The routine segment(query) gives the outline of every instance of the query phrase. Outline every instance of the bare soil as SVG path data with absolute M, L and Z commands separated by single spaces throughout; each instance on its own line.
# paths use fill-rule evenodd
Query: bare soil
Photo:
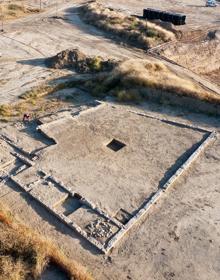
M 0 183 L 0 201 L 9 207 L 22 221 L 45 237 L 48 237 L 71 258 L 86 266 L 96 280 L 176 280 L 220 280 L 220 223 L 219 219 L 220 205 L 220 164 L 219 117 L 190 112 L 181 107 L 146 102 L 141 105 L 118 105 L 110 98 L 106 98 L 106 106 L 116 106 L 114 114 L 110 109 L 97 112 L 94 108 L 85 113 L 84 110 L 93 107 L 90 103 L 95 99 L 81 89 L 62 89 L 53 94 L 56 98 L 74 98 L 60 113 L 51 111 L 39 120 L 44 126 L 46 133 L 57 140 L 57 145 L 52 144 L 31 124 L 0 122 L 0 133 L 10 138 L 23 149 L 18 151 L 28 160 L 32 159 L 32 151 L 38 154 L 36 164 L 28 170 L 22 162 L 11 154 L 15 152 L 13 147 L 1 139 L 0 156 L 1 176 L 16 174 L 22 178 L 24 185 L 36 181 L 36 169 L 45 168 L 48 173 L 58 177 L 99 206 L 116 217 L 128 219 L 146 197 L 173 171 L 203 137 L 203 133 L 178 125 L 173 126 L 173 121 L 217 131 L 217 138 L 197 159 L 191 167 L 150 210 L 143 220 L 131 229 L 108 255 L 104 255 L 84 238 L 65 225 L 28 194 L 11 181 Z M 186 77 L 204 89 L 219 95 L 219 52 L 220 6 L 206 9 L 204 0 L 171 0 L 163 1 L 103 0 L 102 4 L 120 11 L 127 15 L 142 15 L 142 10 L 149 7 L 187 14 L 187 25 L 174 27 L 181 35 L 176 44 L 170 43 L 151 50 L 147 53 L 114 40 L 109 34 L 85 23 L 79 18 L 78 7 L 86 2 L 67 0 L 69 1 L 43 2 L 44 11 L 4 23 L 4 32 L 0 34 L 0 104 L 10 104 L 18 101 L 19 97 L 36 86 L 78 78 L 78 74 L 72 69 L 49 69 L 46 65 L 46 59 L 64 50 L 78 48 L 87 56 L 101 56 L 104 60 L 113 59 L 119 60 L 130 59 L 152 59 L 163 63 L 179 76 Z M 118 152 L 111 151 L 107 146 L 114 138 L 127 145 Z M 151 115 L 156 118 L 167 120 L 166 122 L 127 113 L 128 110 Z M 44 277 L 56 279 L 60 273 L 49 270 Z M 77 216 L 78 222 L 84 225 L 86 215 Z M 30 0 L 28 4 L 38 8 L 40 2 Z M 50 193 L 41 196 L 46 199 L 54 198 Z M 214 37 L 210 37 L 210 32 L 217 30 Z
M 218 208 L 220 198 L 218 188 L 219 161 L 218 148 L 219 144 L 218 138 L 196 162 L 192 167 L 172 189 L 153 208 L 145 219 L 128 233 L 112 252 L 109 256 L 103 256 L 78 235 L 57 220 L 45 209 L 31 199 L 28 195 L 24 195 L 17 187 L 6 184 L 1 189 L 1 202 L 5 203 L 29 225 L 44 235 L 50 237 L 70 255 L 88 267 L 96 279 L 128 279 L 145 279 L 146 272 L 150 279 L 169 279 L 170 275 L 179 279 L 186 279 L 191 276 L 195 279 L 206 279 L 206 277 L 217 280 L 219 275 L 218 266 L 219 253 Z M 145 170 L 150 172 L 149 182 L 153 182 L 158 176 L 160 172 L 164 173 L 163 168 L 176 160 L 170 158 L 181 148 L 184 152 L 183 139 L 188 143 L 193 139 L 180 128 L 174 127 L 174 134 L 169 131 L 169 124 L 163 127 L 153 126 L 152 131 L 148 129 L 146 141 L 150 137 L 154 142 L 155 150 L 153 159 L 144 162 L 150 166 Z M 63 175 L 63 179 L 67 178 L 71 179 L 70 186 L 76 186 L 78 190 L 95 201 L 100 201 L 110 212 L 110 208 L 117 209 L 124 203 L 124 208 L 130 207 L 136 203 L 134 199 L 138 194 L 133 183 L 126 191 L 122 192 L 122 185 L 114 190 L 114 194 L 121 192 L 117 200 L 112 196 L 109 187 L 117 187 L 113 183 L 107 188 L 102 188 L 104 182 L 107 178 L 100 175 L 94 177 L 95 182 L 100 182 L 91 189 L 89 188 L 94 172 L 87 168 L 83 171 L 91 175 L 88 176 L 80 176 L 72 171 L 67 177 Z M 157 107 L 152 107 L 148 105 L 141 110 L 145 113 L 155 111 L 154 115 L 185 122 L 184 118 L 190 118 L 195 123 L 206 125 L 208 129 L 219 129 L 216 119 L 197 115 L 183 114 L 179 118 L 180 110 L 176 111 L 171 108 L 156 114 Z M 47 160 L 47 168 L 56 170 L 56 176 L 61 178 L 64 171 L 73 170 L 73 162 L 69 165 L 71 156 L 63 151 L 59 153 L 59 161 L 54 153 L 59 152 L 52 146 L 41 159 Z M 94 140 L 96 148 L 98 143 L 94 137 L 90 137 L 86 134 L 84 140 L 76 139 L 76 133 L 71 133 L 69 128 L 66 136 L 64 132 L 60 133 L 72 142 L 83 141 L 89 150 L 93 147 L 85 142 Z M 130 136 L 123 140 L 120 131 L 116 130 L 118 134 L 113 136 L 127 143 Z M 113 161 L 111 168 L 114 173 L 114 165 L 125 166 L 123 161 Z M 90 182 L 86 188 L 80 187 L 79 177 L 84 182 Z M 109 156 L 118 155 L 103 146 L 102 154 L 105 149 Z M 88 160 L 81 158 L 80 163 L 76 170 L 84 163 L 89 164 Z M 118 126 L 118 117 L 117 121 L 111 119 L 112 127 Z M 148 120 L 143 118 L 142 125 L 148 124 Z M 154 157 L 158 162 L 154 167 L 152 166 Z M 86 149 L 82 149 L 75 154 L 76 157 Z M 64 140 L 59 143 L 66 150 Z M 118 177 L 118 183 L 127 178 Z M 170 142 L 168 144 L 161 144 L 161 140 Z M 84 115 L 85 120 L 93 114 Z M 140 131 L 144 134 L 144 130 L 139 124 Z M 139 194 L 146 194 L 146 188 Z M 196 138 L 201 134 L 193 133 Z M 173 138 L 172 143 L 166 136 Z M 183 137 L 179 137 L 179 133 L 183 133 Z M 54 167 L 58 164 L 59 168 L 52 167 L 52 162 Z M 140 170 L 137 163 L 136 171 Z M 120 114 L 127 108 L 121 109 Z M 172 111 L 173 117 L 168 116 Z M 101 189 L 96 193 L 95 188 Z M 80 123 L 81 129 L 85 126 Z M 161 135 L 156 137 L 155 132 Z M 70 139 L 71 134 L 75 141 Z M 151 150 L 151 144 L 147 147 Z M 139 183 L 135 179 L 134 184 Z M 105 125 L 104 119 L 100 118 Z M 123 119 L 129 122 L 128 118 Z M 93 129 L 90 124 L 89 129 Z M 122 150 L 122 154 L 127 150 Z M 64 164 L 64 159 L 68 164 Z M 166 150 L 170 148 L 171 152 Z
M 220 55 L 219 57 L 220 49 L 220 29 L 218 30 L 215 29 L 211 31 L 207 31 L 206 36 L 201 36 L 198 40 L 194 41 L 191 39 L 184 40 L 168 46 L 161 47 L 158 51 L 160 54 L 197 73 L 209 79 L 219 85 L 220 83 Z

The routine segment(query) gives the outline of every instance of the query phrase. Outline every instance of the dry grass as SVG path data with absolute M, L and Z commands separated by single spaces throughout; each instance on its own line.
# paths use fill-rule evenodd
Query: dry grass
M 220 66 L 219 68 L 204 75 L 205 77 L 215 83 L 220 87 L 220 77 L 219 79 L 220 75 Z
M 81 15 L 82 19 L 88 23 L 93 25 L 103 30 L 120 37 L 120 40 L 131 44 L 144 49 L 147 49 L 161 43 L 172 40 L 176 37 L 172 32 L 165 29 L 153 23 L 130 16 L 126 16 L 122 13 L 109 8 L 104 7 L 97 1 L 93 2 L 81 7 Z
M 53 93 L 66 87 L 66 85 L 64 84 L 58 84 L 54 85 L 43 85 L 35 87 L 20 96 L 21 101 L 16 103 L 0 105 L 0 120 L 6 121 L 8 120 L 12 120 L 18 118 L 22 118 L 23 114 L 28 112 L 36 117 L 40 114 L 45 112 L 46 111 L 50 111 L 62 105 L 62 103 L 60 100 L 56 99 L 44 98 L 47 96 Z
M 25 16 L 28 14 L 32 13 L 36 13 L 40 12 L 39 9 L 34 9 L 26 7 L 23 3 L 23 1 L 13 1 L 10 3 L 2 3 L 0 6 L 0 18 L 4 20 L 8 20 L 17 18 Z
M 56 247 L 49 241 L 43 238 L 14 219 L 10 212 L 6 212 L 4 207 L 0 204 L 0 280 L 22 280 L 31 279 L 33 280 L 38 279 L 49 262 L 51 262 L 63 269 L 71 280 L 92 280 L 93 278 L 87 273 L 83 267 L 74 261 L 69 259 Z
M 6 117 L 10 117 L 12 113 L 11 109 L 12 109 L 10 105 L 0 105 L 0 116 Z
M 132 102 L 139 103 L 142 101 L 150 99 L 150 100 L 164 104 L 183 105 L 181 97 L 189 97 L 188 103 L 191 107 L 195 103 L 194 108 L 199 111 L 202 111 L 194 101 L 200 101 L 215 105 L 220 105 L 220 96 L 203 88 L 197 83 L 186 76 L 180 75 L 170 68 L 162 63 L 151 59 L 132 59 L 116 63 L 112 71 L 98 73 L 89 76 L 85 79 L 83 74 L 79 80 L 59 84 L 49 85 L 45 84 L 34 88 L 24 94 L 20 97 L 21 101 L 14 104 L 6 105 L 0 105 L 0 120 L 11 120 L 21 118 L 23 114 L 29 112 L 32 116 L 37 118 L 47 112 L 52 112 L 56 109 L 60 108 L 71 100 L 66 99 L 62 99 L 62 95 L 53 99 L 53 93 L 66 88 L 82 87 L 96 97 L 103 98 L 108 95 L 113 96 L 120 102 Z M 99 60 L 94 60 L 94 68 L 99 70 Z M 210 112 L 216 113 L 219 110 L 216 106 L 216 110 L 210 109 Z
M 57 84 L 51 85 L 43 84 L 39 86 L 37 86 L 26 92 L 22 95 L 21 94 L 20 99 L 31 101 L 29 100 L 35 100 L 37 99 L 53 93 L 64 88 L 66 86 L 63 84 Z
M 148 98 L 150 94 L 160 91 L 165 101 L 167 92 L 172 93 L 174 97 L 177 96 L 185 96 L 215 104 L 220 104 L 220 99 L 219 95 L 207 91 L 198 84 L 188 78 L 179 75 L 162 63 L 149 60 L 132 59 L 120 63 L 109 75 L 102 75 L 97 79 L 85 83 L 85 87 L 92 91 L 94 95 L 101 97 L 107 95 L 113 95 L 120 101 L 132 101 L 139 102 L 144 99 Z

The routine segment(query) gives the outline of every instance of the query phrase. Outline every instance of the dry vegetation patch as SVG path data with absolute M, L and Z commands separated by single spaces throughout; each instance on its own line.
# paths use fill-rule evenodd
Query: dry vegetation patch
M 57 84 L 51 85 L 43 84 L 40 86 L 35 87 L 20 96 L 21 101 L 15 103 L 9 104 L 0 104 L 0 120 L 3 121 L 14 120 L 12 119 L 22 118 L 23 114 L 28 112 L 32 114 L 32 117 L 38 117 L 46 112 L 50 111 L 62 106 L 62 102 L 60 100 L 51 98 L 46 98 L 46 96 L 53 94 L 53 93 L 66 87 L 66 85 L 61 83 L 62 84 Z
M 109 75 L 101 75 L 95 80 L 87 82 L 86 86 L 90 88 L 94 94 L 110 94 L 116 96 L 119 101 L 138 101 L 144 98 L 148 98 L 148 94 L 156 93 L 155 89 L 161 91 L 165 99 L 167 92 L 171 92 L 175 97 L 175 95 L 192 97 L 197 99 L 214 103 L 220 104 L 220 97 L 216 94 L 206 91 L 193 81 L 185 77 L 179 75 L 167 66 L 160 62 L 156 62 L 152 60 L 131 59 L 120 63 Z
M 215 30 L 213 31 L 209 31 L 207 35 L 201 38 L 195 42 L 190 40 L 181 42 L 181 41 L 174 44 L 168 46 L 164 46 L 164 47 L 160 49 L 159 53 L 164 56 L 193 71 L 200 75 L 204 76 L 211 80 L 220 86 L 220 30 Z
M 22 2 L 23 1 L 12 1 L 8 3 L 1 3 L 0 8 L 0 18 L 4 20 L 12 19 L 22 17 L 28 14 L 32 13 L 36 13 L 40 12 L 40 10 L 35 8 L 26 7 Z
M 56 99 L 53 94 L 62 90 L 70 88 L 76 88 L 85 90 L 94 96 L 100 98 L 104 98 L 107 96 L 113 96 L 118 102 L 131 102 L 140 103 L 141 101 L 150 100 L 157 103 L 181 106 L 198 111 L 207 112 L 213 114 L 219 114 L 220 110 L 220 96 L 202 87 L 193 80 L 183 74 L 179 74 L 170 67 L 152 58 L 146 59 L 133 59 L 122 61 L 107 61 L 99 60 L 98 64 L 95 57 L 87 57 L 77 50 L 67 50 L 50 59 L 48 63 L 55 68 L 72 67 L 76 72 L 83 73 L 75 79 L 58 84 L 54 83 L 46 84 L 33 88 L 20 96 L 21 101 L 13 104 L 5 105 L 0 105 L 0 120 L 10 120 L 20 118 L 28 111 L 34 119 L 46 113 L 62 107 L 73 100 L 72 98 L 63 99 L 61 93 Z M 208 108 L 204 109 L 204 103 L 210 105 Z M 100 61 L 102 62 L 100 67 Z
M 43 238 L 14 219 L 10 213 L 5 211 L 3 206 L 0 204 L 0 280 L 24 280 L 31 279 L 33 280 L 38 279 L 49 262 L 51 262 L 58 266 L 65 271 L 70 280 L 92 280 L 93 278 L 87 273 L 83 267 L 74 261 L 69 259 L 56 247 L 49 241 Z
M 101 29 L 112 34 L 116 35 L 120 40 L 133 45 L 140 48 L 145 49 L 155 46 L 161 43 L 169 41 L 175 38 L 175 34 L 153 23 L 138 18 L 133 16 L 127 16 L 120 12 L 103 6 L 99 1 L 95 1 L 81 7 L 80 11 L 81 17 L 84 21 Z

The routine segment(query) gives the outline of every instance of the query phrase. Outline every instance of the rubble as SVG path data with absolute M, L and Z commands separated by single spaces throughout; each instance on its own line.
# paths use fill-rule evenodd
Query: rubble
M 89 224 L 86 227 L 86 228 L 88 232 L 89 236 L 91 236 L 97 239 L 98 238 L 106 238 L 110 237 L 113 233 L 112 228 L 111 230 L 111 225 L 106 221 L 100 220 L 102 219 L 98 219 L 94 221 L 93 221 Z

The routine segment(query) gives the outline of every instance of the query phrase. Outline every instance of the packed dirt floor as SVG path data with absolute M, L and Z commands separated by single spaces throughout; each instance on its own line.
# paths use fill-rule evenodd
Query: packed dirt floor
M 47 189 L 53 189 L 54 183 L 46 176 L 40 177 L 44 172 L 60 180 L 80 197 L 92 202 L 110 216 L 120 220 L 117 214 L 124 213 L 128 219 L 135 214 L 145 201 L 162 186 L 204 140 L 208 136 L 204 130 L 220 132 L 219 117 L 190 112 L 180 107 L 149 103 L 138 105 L 119 105 L 109 99 L 99 105 L 92 97 L 82 92 L 67 89 L 59 92 L 74 95 L 75 99 L 58 113 L 54 112 L 37 121 L 26 124 L 19 122 L 0 123 L 0 176 L 11 175 L 12 179 L 0 182 L 0 202 L 6 205 L 28 226 L 51 239 L 70 257 L 85 266 L 97 280 L 147 280 L 184 280 L 188 279 L 203 280 L 220 278 L 220 191 L 219 187 L 220 173 L 220 143 L 219 134 L 181 177 L 153 206 L 145 217 L 133 226 L 108 254 L 104 255 L 92 244 L 64 222 L 56 218 L 53 213 L 61 213 L 68 216 L 102 244 L 112 236 L 93 236 L 91 220 L 93 210 L 76 205 L 70 210 L 68 205 L 61 204 L 64 200 L 59 191 L 53 195 Z M 103 32 L 82 22 L 76 8 L 86 1 L 42 1 L 42 12 L 4 22 L 4 32 L 0 33 L 0 104 L 16 102 L 21 94 L 34 87 L 57 79 L 61 81 L 79 75 L 70 70 L 48 69 L 44 60 L 68 48 L 78 48 L 87 55 L 100 55 L 106 59 L 147 58 L 162 61 L 180 75 L 185 75 L 206 89 L 220 95 L 219 54 L 220 6 L 205 9 L 203 0 L 170 0 L 164 1 L 102 0 L 102 3 L 128 14 L 142 15 L 142 8 L 150 7 L 185 13 L 187 17 L 187 24 L 176 28 L 183 33 L 179 42 L 168 43 L 146 52 L 120 44 Z M 115 139 L 126 145 L 116 153 L 107 146 Z M 58 267 L 57 271 L 46 271 L 42 279 L 61 279 Z M 39 8 L 39 1 L 24 1 L 29 6 Z M 118 230 L 115 224 L 110 234 L 114 235 Z M 214 39 L 210 38 L 214 30 Z

